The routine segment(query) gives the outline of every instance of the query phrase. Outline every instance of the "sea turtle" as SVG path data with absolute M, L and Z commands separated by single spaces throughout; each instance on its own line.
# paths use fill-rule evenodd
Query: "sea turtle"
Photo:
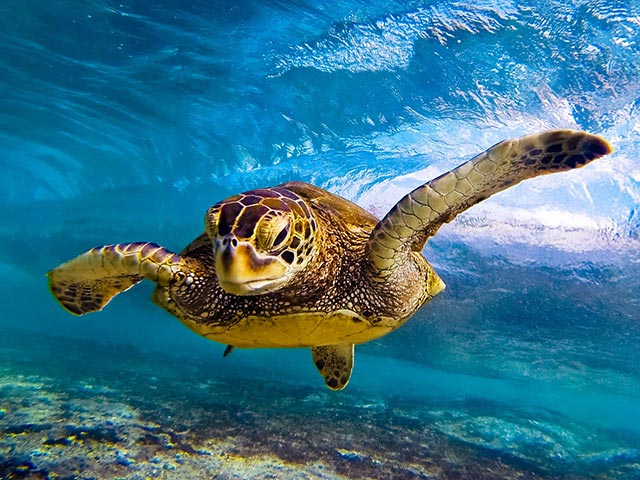
M 342 390 L 350 379 L 354 358 L 354 346 L 380 337 L 402 326 L 415 312 L 446 287 L 421 253 L 426 241 L 461 212 L 492 195 L 531 177 L 578 168 L 612 151 L 606 140 L 582 131 L 553 130 L 500 142 L 475 158 L 406 194 L 381 221 L 350 201 L 307 183 L 292 182 L 242 193 L 212 205 L 205 215 L 205 230 L 178 255 L 154 243 L 126 243 L 96 247 L 48 272 L 51 292 L 69 312 L 80 315 L 102 309 L 114 296 L 146 278 L 157 283 L 152 299 L 201 336 L 227 344 L 226 355 L 235 347 L 309 347 L 315 364 L 330 389 Z

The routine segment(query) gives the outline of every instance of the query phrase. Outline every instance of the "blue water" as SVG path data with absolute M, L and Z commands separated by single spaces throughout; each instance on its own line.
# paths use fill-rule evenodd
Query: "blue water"
M 398 478 L 487 478 L 499 462 L 505 476 L 520 474 L 533 478 L 640 478 L 640 83 L 640 3 L 636 1 L 533 2 L 301 1 L 180 2 L 28 0 L 0 4 L 0 272 L 4 303 L 0 317 L 0 350 L 5 360 L 0 369 L 0 474 L 24 479 L 44 472 L 81 476 L 81 471 L 59 466 L 66 447 L 81 455 L 98 444 L 41 442 L 60 414 L 57 405 L 80 404 L 64 421 L 73 426 L 101 416 L 105 402 L 114 401 L 113 417 L 126 418 L 124 410 L 155 419 L 168 435 L 179 426 L 162 423 L 152 407 L 152 391 L 138 391 L 126 380 L 155 378 L 167 412 L 185 416 L 180 427 L 210 439 L 227 437 L 233 455 L 255 459 L 244 471 L 230 460 L 214 466 L 222 475 L 264 479 L 256 457 L 285 462 L 280 475 L 299 478 L 367 478 L 375 465 Z M 234 193 L 291 180 L 306 180 L 352 200 L 380 217 L 406 192 L 505 138 L 557 127 L 585 129 L 609 139 L 616 152 L 579 171 L 527 181 L 467 211 L 430 241 L 424 253 L 449 286 L 399 331 L 357 349 L 355 371 L 345 393 L 327 392 L 306 350 L 237 351 L 223 361 L 223 346 L 199 338 L 148 300 L 153 286 L 144 284 L 119 297 L 102 313 L 76 318 L 63 311 L 49 294 L 44 273 L 95 244 L 145 240 L 179 250 L 201 232 L 206 207 Z M 134 462 L 121 460 L 138 438 L 119 423 L 120 437 L 106 441 L 118 445 L 117 469 L 92 470 L 84 476 L 136 478 L 152 474 L 142 456 Z M 287 449 L 265 441 L 261 451 L 247 451 L 233 425 L 238 422 L 278 436 Z M 297 426 L 300 418 L 319 425 L 331 414 L 348 421 L 349 431 L 335 425 L 335 451 L 324 429 L 322 440 Z M 187 463 L 175 463 L 171 475 L 188 479 L 213 467 L 194 453 Z M 201 416 L 215 410 L 239 412 L 226 423 L 212 419 L 207 430 L 188 406 L 193 402 Z M 380 439 L 385 431 L 413 439 L 409 445 Z M 191 398 L 185 363 L 200 386 Z M 106 400 L 91 404 L 86 385 Z M 44 409 L 40 417 L 24 405 L 30 401 Z M 425 451 L 442 451 L 427 467 Z

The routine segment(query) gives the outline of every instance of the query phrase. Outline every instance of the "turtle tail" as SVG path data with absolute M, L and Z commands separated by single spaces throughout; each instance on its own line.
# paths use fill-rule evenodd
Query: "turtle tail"
M 65 309 L 74 314 L 79 315 L 100 310 L 116 295 L 127 290 L 145 278 L 156 282 L 161 285 L 166 285 L 174 274 L 181 267 L 182 257 L 154 243 L 125 243 L 97 247 L 90 250 L 48 272 L 50 290 Z

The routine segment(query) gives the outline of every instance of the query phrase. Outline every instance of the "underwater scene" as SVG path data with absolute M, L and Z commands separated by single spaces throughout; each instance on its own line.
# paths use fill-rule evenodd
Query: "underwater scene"
M 287 0 L 190 1 L 27 0 L 0 3 L 0 208 L 0 290 L 5 301 L 0 320 L 0 478 L 5 479 L 580 479 L 640 479 L 640 1 L 588 0 L 363 1 Z M 311 348 L 234 348 L 205 338 L 152 302 L 155 284 L 145 279 L 95 313 L 79 316 L 62 309 L 50 290 L 47 272 L 93 247 L 124 242 L 154 242 L 177 254 L 212 226 L 204 220 L 209 208 L 235 194 L 294 181 L 307 182 L 353 202 L 380 220 L 408 193 L 504 140 L 558 128 L 588 131 L 609 141 L 613 151 L 583 168 L 528 180 L 479 203 L 487 194 L 464 206 L 452 222 L 440 217 L 422 252 L 447 287 L 399 328 L 355 346 L 352 375 L 343 389 L 333 388 Z M 344 289 L 380 284 L 379 270 L 340 284 Z M 328 236 L 351 217 L 340 215 L 317 229 Z M 304 288 L 317 287 L 325 277 L 308 267 Z M 406 287 L 381 291 L 401 306 Z M 199 240 L 210 256 L 215 245 L 205 236 Z M 77 271 L 85 276 L 99 261 Z M 391 249 L 410 244 L 401 237 Z

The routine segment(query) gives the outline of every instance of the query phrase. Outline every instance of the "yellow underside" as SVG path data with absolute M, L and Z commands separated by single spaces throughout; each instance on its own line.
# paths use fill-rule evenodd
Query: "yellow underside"
M 342 310 L 326 314 L 322 313 L 303 313 L 274 316 L 269 318 L 253 316 L 248 317 L 232 327 L 225 328 L 187 322 L 187 326 L 197 333 L 205 337 L 222 343 L 244 348 L 282 348 L 309 347 L 345 343 L 360 344 L 380 337 L 390 332 L 399 326 L 400 322 L 391 318 L 384 318 L 374 326 L 366 320 L 347 310 Z

